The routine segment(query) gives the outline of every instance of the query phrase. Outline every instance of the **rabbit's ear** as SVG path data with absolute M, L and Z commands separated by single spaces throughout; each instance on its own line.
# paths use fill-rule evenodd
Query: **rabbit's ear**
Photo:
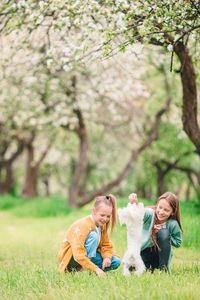
M 126 224 L 127 220 L 127 213 L 126 208 L 122 209 L 118 209 L 118 214 L 120 225 Z

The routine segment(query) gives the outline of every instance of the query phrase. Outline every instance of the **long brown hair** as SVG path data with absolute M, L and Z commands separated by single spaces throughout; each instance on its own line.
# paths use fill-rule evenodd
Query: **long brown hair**
M 111 229 L 111 233 L 113 233 L 113 231 L 116 226 L 117 208 L 116 201 L 115 197 L 111 194 L 110 194 L 106 196 L 100 196 L 95 199 L 94 206 L 94 207 L 97 211 L 99 207 L 103 204 L 107 205 L 108 206 L 112 207 L 112 220 Z M 106 228 L 108 231 L 108 229 L 110 222 L 110 220 L 107 224 L 106 222 Z
M 172 213 L 169 219 L 173 219 L 177 221 L 183 234 L 183 229 L 182 229 L 180 213 L 180 208 L 179 201 L 176 195 L 170 192 L 165 192 L 167 193 L 162 194 L 158 199 L 156 206 L 153 207 L 154 210 L 156 210 L 156 208 L 160 200 L 164 200 L 168 202 L 172 209 Z M 152 229 L 152 237 L 156 247 L 159 249 L 157 242 L 155 228 L 154 230 L 154 225 L 158 224 L 158 219 L 156 214 L 155 213 L 154 223 Z

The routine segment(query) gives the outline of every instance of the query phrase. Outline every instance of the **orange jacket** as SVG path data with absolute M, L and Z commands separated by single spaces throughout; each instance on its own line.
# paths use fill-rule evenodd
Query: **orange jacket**
M 71 259 L 72 255 L 77 262 L 83 267 L 93 272 L 97 267 L 94 263 L 91 262 L 90 258 L 86 257 L 87 253 L 85 247 L 84 248 L 85 241 L 90 232 L 95 230 L 95 225 L 90 216 L 88 216 L 79 220 L 72 224 L 66 233 L 60 249 L 58 258 L 59 262 L 59 271 L 63 274 Z M 101 253 L 102 258 L 112 258 L 113 254 L 113 247 L 112 243 L 109 239 L 107 230 L 106 229 L 106 225 L 103 225 L 102 229 L 100 242 L 97 250 Z

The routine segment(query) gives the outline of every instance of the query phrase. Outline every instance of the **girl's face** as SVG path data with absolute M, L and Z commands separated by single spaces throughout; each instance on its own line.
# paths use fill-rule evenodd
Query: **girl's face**
M 163 223 L 166 222 L 171 215 L 173 211 L 172 207 L 170 205 L 165 199 L 161 199 L 157 204 L 156 208 L 156 212 L 155 210 L 159 223 Z
M 105 204 L 102 204 L 102 206 L 101 204 L 99 208 L 98 206 L 98 209 L 93 208 L 93 215 L 94 221 L 97 226 L 102 226 L 110 221 L 110 220 L 112 213 L 112 207 Z

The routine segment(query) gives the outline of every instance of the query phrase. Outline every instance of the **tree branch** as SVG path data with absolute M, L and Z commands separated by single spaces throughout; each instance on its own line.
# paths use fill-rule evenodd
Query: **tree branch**
M 167 102 L 165 106 L 156 114 L 155 119 L 152 125 L 150 133 L 146 138 L 145 140 L 139 148 L 135 150 L 132 150 L 132 152 L 128 162 L 120 174 L 113 180 L 107 184 L 104 185 L 100 188 L 96 190 L 82 198 L 80 204 L 79 202 L 78 206 L 81 207 L 85 205 L 94 199 L 96 196 L 101 195 L 105 193 L 111 189 L 116 186 L 129 175 L 130 172 L 133 167 L 134 163 L 139 155 L 141 153 L 149 146 L 158 138 L 159 130 L 159 126 L 161 119 L 162 115 L 168 110 L 170 103 L 168 99 Z

